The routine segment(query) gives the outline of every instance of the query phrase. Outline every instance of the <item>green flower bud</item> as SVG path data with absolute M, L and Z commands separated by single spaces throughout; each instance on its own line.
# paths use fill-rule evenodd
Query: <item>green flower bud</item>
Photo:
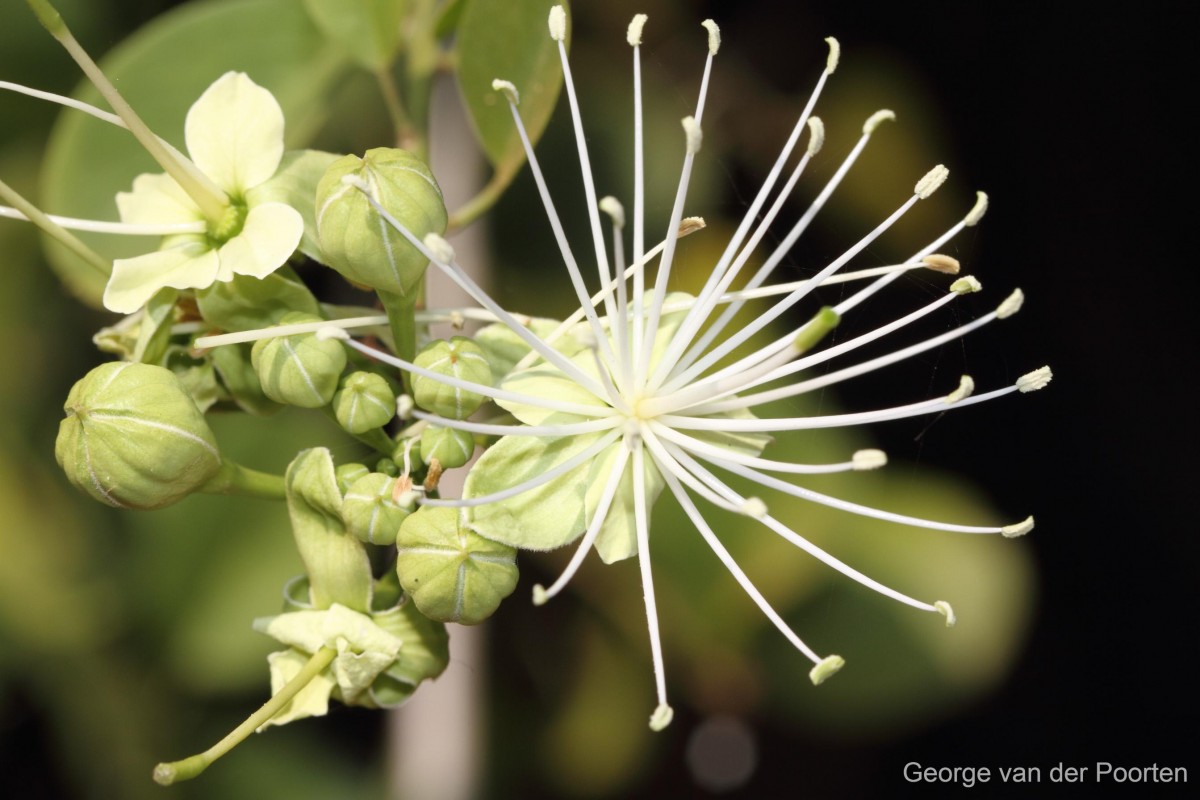
M 328 169 L 317 187 L 317 225 L 321 248 L 328 265 L 353 283 L 401 296 L 412 296 L 429 261 L 397 231 L 380 218 L 363 193 L 349 181 L 362 180 L 379 204 L 420 239 L 429 233 L 444 233 L 447 219 L 442 193 L 427 166 L 412 154 L 393 148 L 376 148 L 367 151 L 363 158 L 351 155 L 338 159 Z
M 420 454 L 426 464 L 432 464 L 435 457 L 444 469 L 451 469 L 463 466 L 469 461 L 474 451 L 474 437 L 469 432 L 432 425 L 428 425 L 421 434 Z
M 333 408 L 339 424 L 348 432 L 356 435 L 386 425 L 396 413 L 396 400 L 393 392 L 385 379 L 379 375 L 367 372 L 353 372 L 344 379 L 333 399 Z
M 344 495 L 352 484 L 359 479 L 372 473 L 364 464 L 354 463 L 347 463 L 335 467 L 335 477 L 340 492 Z
M 345 494 L 341 512 L 347 531 L 365 543 L 380 545 L 390 545 L 394 543 L 401 524 L 416 509 L 416 495 L 412 492 L 401 492 L 397 499 L 397 479 L 381 473 L 372 473 L 355 481 Z
M 396 462 L 386 457 L 381 459 L 376 463 L 374 471 L 377 473 L 382 473 L 390 477 L 398 477 L 401 473 L 401 469 Z
M 214 437 L 206 421 L 174 374 L 165 368 L 138 363 L 112 362 L 93 369 L 71 389 L 64 408 L 67 416 L 61 423 L 55 449 L 56 457 L 71 482 L 96 499 L 113 506 L 152 509 L 168 506 L 202 487 L 218 474 L 222 462 Z
M 469 338 L 454 336 L 449 341 L 441 340 L 431 342 L 416 357 L 414 363 L 418 366 L 436 373 L 461 380 L 492 386 L 492 371 L 481 347 Z M 465 419 L 477 410 L 485 399 L 482 395 L 443 383 L 431 378 L 420 375 L 413 375 L 412 384 L 414 400 L 423 408 L 439 415 L 455 419 Z
M 463 511 L 455 508 L 423 506 L 405 520 L 397 538 L 398 555 L 396 568 L 402 586 L 423 614 L 437 621 L 477 624 L 491 615 L 502 600 L 513 592 L 518 578 L 516 549 L 484 538 L 465 526 Z
M 258 340 L 251 351 L 252 363 L 266 395 L 277 402 L 308 408 L 317 408 L 329 404 L 337 389 L 340 376 L 347 362 L 345 347 L 336 339 L 319 340 L 315 334 L 296 334 L 296 335 Z M 300 313 L 290 313 L 281 318 L 281 324 L 318 321 L 318 317 Z

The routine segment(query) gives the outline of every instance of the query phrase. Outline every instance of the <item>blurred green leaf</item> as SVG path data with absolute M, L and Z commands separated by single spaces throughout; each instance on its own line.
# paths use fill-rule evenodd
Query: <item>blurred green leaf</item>
M 286 144 L 292 149 L 307 143 L 325 119 L 324 99 L 349 62 L 322 37 L 299 3 L 289 0 L 212 0 L 187 4 L 152 21 L 116 47 L 100 63 L 108 76 L 156 133 L 182 149 L 182 128 L 187 110 L 210 83 L 228 70 L 241 70 L 274 93 L 287 118 Z M 56 213 L 95 219 L 116 219 L 115 194 L 127 190 L 139 172 L 162 172 L 125 131 L 75 112 L 63 113 L 52 132 L 43 164 L 41 206 Z M 47 257 L 71 290 L 86 302 L 98 307 L 105 280 L 60 246 L 47 242 Z M 86 242 L 107 258 L 126 257 L 158 248 L 153 238 L 82 235 Z M 88 85 L 75 92 L 78 98 L 100 105 L 98 94 Z
M 524 161 L 524 151 L 504 96 L 492 89 L 493 79 L 511 80 L 520 94 L 520 112 L 532 142 L 536 143 L 547 125 L 562 85 L 562 74 L 556 43 L 549 35 L 547 19 L 554 0 L 468 0 L 457 30 L 458 77 L 459 87 L 479 141 L 498 174 L 512 178 Z
M 441 39 L 454 33 L 461 19 L 463 10 L 466 5 L 466 0 L 449 0 L 441 10 L 434 28 L 434 34 L 436 38 Z
M 317 26 L 327 38 L 339 45 L 350 58 L 364 68 L 372 71 L 386 68 L 396 56 L 401 40 L 401 26 L 408 0 L 305 0 L 304 5 Z

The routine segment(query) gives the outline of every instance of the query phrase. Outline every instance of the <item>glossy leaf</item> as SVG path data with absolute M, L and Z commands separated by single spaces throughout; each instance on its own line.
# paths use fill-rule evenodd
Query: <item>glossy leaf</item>
M 468 0 L 457 29 L 458 77 L 460 90 L 478 139 L 498 174 L 511 178 L 524 161 L 523 149 L 507 103 L 502 95 L 492 89 L 492 81 L 498 78 L 512 82 L 520 94 L 519 109 L 532 142 L 536 143 L 548 123 L 562 84 L 562 74 L 556 42 L 550 37 L 547 22 L 550 8 L 558 3 L 553 0 Z
M 366 69 L 375 70 L 387 67 L 395 57 L 400 45 L 402 23 L 407 0 L 305 0 L 304 5 L 316 25 L 329 40 L 337 44 L 354 61 Z

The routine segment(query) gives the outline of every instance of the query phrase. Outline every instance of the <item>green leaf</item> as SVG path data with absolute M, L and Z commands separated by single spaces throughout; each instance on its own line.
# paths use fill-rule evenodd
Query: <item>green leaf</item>
M 288 508 L 296 544 L 308 573 L 312 601 L 316 609 L 327 609 L 335 602 L 354 610 L 366 612 L 370 608 L 372 581 L 369 561 L 363 546 L 358 540 L 346 533 L 341 517 L 342 496 L 337 487 L 333 463 L 329 450 L 322 447 L 301 451 L 286 472 Z
M 354 61 L 367 70 L 378 70 L 387 67 L 396 56 L 401 40 L 401 29 L 407 0 L 305 0 L 304 5 L 316 25 L 329 40 L 335 43 Z
M 441 10 L 434 28 L 435 38 L 441 39 L 451 35 L 455 32 L 461 19 L 463 10 L 467 4 L 466 0 L 450 0 Z
M 349 62 L 323 38 L 300 5 L 292 0 L 210 0 L 190 3 L 157 18 L 109 52 L 100 65 L 154 132 L 183 149 L 183 120 L 190 106 L 215 79 L 228 70 L 242 70 L 275 95 L 287 118 L 286 144 L 294 149 L 307 143 L 326 119 L 327 99 Z M 54 213 L 93 219 L 116 219 L 115 194 L 127 190 L 138 173 L 162 171 L 125 131 L 76 112 L 64 112 L 52 132 L 42 168 L 41 206 Z M 48 259 L 71 290 L 86 302 L 99 307 L 105 279 L 60 246 L 47 242 Z M 85 234 L 81 237 L 106 258 L 129 257 L 158 249 L 156 238 Z M 74 95 L 92 104 L 104 105 L 96 91 L 85 84 Z
M 547 125 L 562 85 L 562 72 L 556 43 L 549 35 L 547 20 L 555 0 L 468 0 L 457 29 L 458 84 L 477 137 L 498 175 L 511 179 L 524 161 L 524 152 L 507 103 L 502 95 L 492 89 L 492 80 L 501 79 L 513 82 L 520 94 L 519 110 L 532 143 L 536 143 Z
M 227 331 L 253 330 L 277 324 L 284 315 L 294 312 L 320 317 L 320 306 L 314 296 L 291 268 L 284 266 L 262 279 L 238 275 L 228 282 L 216 282 L 212 286 L 197 293 L 197 305 L 205 321 Z

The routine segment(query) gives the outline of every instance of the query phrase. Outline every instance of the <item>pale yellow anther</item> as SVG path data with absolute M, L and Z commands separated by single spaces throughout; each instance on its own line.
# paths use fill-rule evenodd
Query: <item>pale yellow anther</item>
M 1024 300 L 1024 296 L 1022 290 L 1017 288 L 1003 301 L 997 309 L 996 314 L 998 319 L 1005 319 L 1017 313 L 1022 307 Z
M 936 601 L 933 605 L 936 610 L 945 617 L 945 621 L 946 627 L 953 627 L 956 623 L 956 617 L 952 608 L 948 602 L 944 601 Z
M 740 512 L 755 519 L 762 519 L 767 515 L 768 511 L 766 503 L 759 498 L 755 497 L 748 497 L 741 503 Z
M 550 599 L 546 588 L 540 584 L 535 584 L 532 590 L 532 603 L 536 606 L 542 606 Z
M 1022 376 L 1017 380 L 1016 385 L 1020 392 L 1025 393 L 1039 390 L 1048 385 L 1051 381 L 1053 376 L 1051 370 L 1047 365 Z
M 519 93 L 514 84 L 507 80 L 495 79 L 492 83 L 492 89 L 504 94 L 508 102 L 514 105 L 518 105 L 520 101 L 519 97 Z
M 944 274 L 957 275 L 960 270 L 960 264 L 959 260 L 951 256 L 943 254 L 931 254 L 922 258 L 922 262 L 927 268 Z
M 918 181 L 914 189 L 914 193 L 923 200 L 929 197 L 945 182 L 949 175 L 949 170 L 943 165 L 937 165 Z
M 612 219 L 613 225 L 619 229 L 625 227 L 625 214 L 623 206 L 614 196 L 606 196 L 599 201 L 598 208 Z
M 973 276 L 969 275 L 960 278 L 951 284 L 950 291 L 960 295 L 981 291 L 983 285 Z
M 826 74 L 833 74 L 838 65 L 840 57 L 840 44 L 836 38 L 832 37 L 827 37 L 825 41 L 829 47 L 829 51 L 827 59 Z
M 1001 527 L 1001 534 L 1007 538 L 1014 538 L 1022 536 L 1030 532 L 1034 527 L 1034 517 L 1030 516 L 1021 522 Z
M 566 31 L 566 13 L 562 5 L 555 5 L 550 11 L 548 20 L 548 24 L 551 37 L 555 40 L 560 42 L 565 39 Z
M 810 679 L 814 685 L 819 685 L 836 673 L 844 666 L 845 662 L 843 658 L 837 655 L 829 655 L 811 669 L 809 675 Z
M 695 216 L 682 219 L 676 234 L 681 238 L 706 228 L 706 223 L 703 217 Z
M 963 224 L 968 227 L 976 225 L 984 216 L 988 208 L 988 195 L 982 191 L 977 191 L 977 197 L 975 205 L 964 219 Z
M 690 154 L 694 154 L 698 152 L 702 143 L 702 134 L 701 127 L 691 115 L 682 119 L 682 125 L 685 131 L 687 152 Z
M 972 377 L 968 375 L 963 375 L 960 379 L 960 384 L 956 389 L 946 396 L 945 401 L 948 405 L 961 401 L 973 394 L 975 387 L 975 383 Z
M 442 237 L 434 233 L 429 233 L 424 237 L 423 242 L 425 246 L 430 252 L 434 260 L 443 264 L 449 264 L 455 260 L 455 252 L 451 245 Z
M 807 155 L 811 157 L 815 156 L 822 148 L 825 138 L 825 129 L 823 121 L 819 118 L 814 116 L 809 119 L 807 124 L 809 128 L 810 137 L 807 149 Z
M 855 452 L 852 457 L 852 461 L 853 469 L 857 471 L 864 471 L 877 469 L 881 468 L 887 464 L 887 457 L 884 451 L 876 449 L 864 449 Z
M 720 31 L 716 23 L 710 19 L 706 19 L 701 23 L 708 33 L 708 46 L 710 55 L 715 56 L 718 52 L 721 44 Z
M 396 399 L 396 403 L 397 417 L 403 421 L 411 418 L 415 403 L 412 397 L 407 394 L 400 394 Z
M 876 112 L 869 117 L 864 124 L 862 132 L 866 135 L 871 135 L 880 124 L 886 121 L 895 121 L 895 115 L 893 111 L 887 109 L 883 109 Z
M 641 45 L 643 29 L 648 18 L 645 13 L 638 13 L 632 19 L 627 30 L 627 41 L 630 46 L 637 47 Z
M 315 339 L 318 341 L 324 341 L 333 339 L 342 340 L 347 340 L 351 338 L 349 334 L 345 329 L 333 326 L 325 326 L 315 331 Z
M 651 716 L 649 726 L 652 731 L 659 732 L 666 728 L 671 722 L 673 718 L 673 709 L 668 705 L 664 703 L 659 705 Z

